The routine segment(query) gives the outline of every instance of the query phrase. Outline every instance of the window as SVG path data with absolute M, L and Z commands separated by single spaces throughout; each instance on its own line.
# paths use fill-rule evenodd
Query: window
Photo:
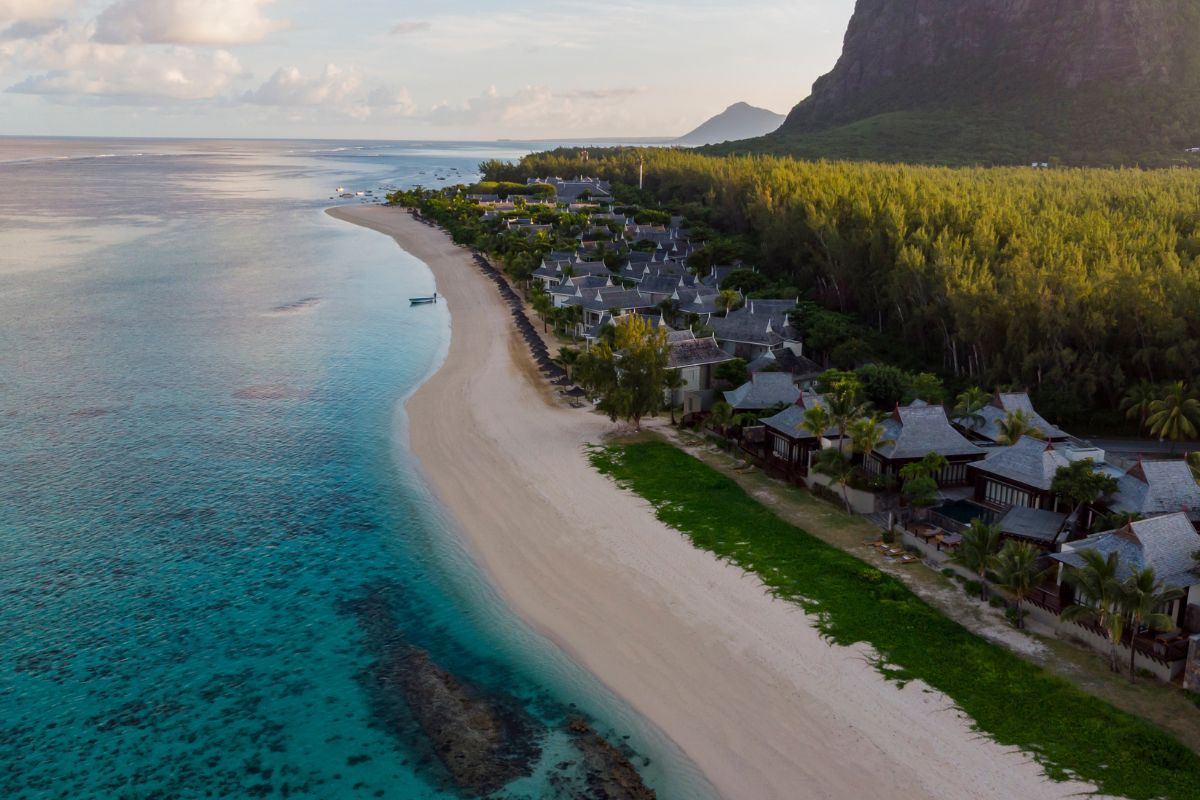
M 1033 507 L 1033 499 L 1029 493 L 1012 486 L 988 479 L 985 485 L 985 498 L 988 502 L 1005 507 L 1019 506 L 1024 507 Z
M 943 486 L 947 485 L 960 484 L 966 483 L 967 477 L 967 463 L 951 463 L 944 469 L 939 472 L 936 476 L 938 484 Z

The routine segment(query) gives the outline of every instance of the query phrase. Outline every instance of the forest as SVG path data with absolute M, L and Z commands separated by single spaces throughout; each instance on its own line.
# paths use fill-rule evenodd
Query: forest
M 1015 386 L 1032 390 L 1045 412 L 1065 421 L 1121 416 L 1115 411 L 1128 389 L 1141 382 L 1194 381 L 1200 366 L 1200 173 L 1190 170 L 970 168 L 795 160 L 768 156 L 715 157 L 674 149 L 591 149 L 587 161 L 571 148 L 534 154 L 515 164 L 489 161 L 481 166 L 489 180 L 519 181 L 531 175 L 595 175 L 614 181 L 619 200 L 680 212 L 723 246 L 744 256 L 776 284 L 800 287 L 819 306 L 857 318 L 866 340 L 902 347 L 910 366 L 937 370 L 951 385 Z M 644 165 L 644 189 L 637 189 L 639 165 Z

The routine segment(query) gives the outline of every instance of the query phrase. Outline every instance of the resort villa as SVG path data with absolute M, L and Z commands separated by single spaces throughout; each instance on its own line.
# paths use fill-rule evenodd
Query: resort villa
M 673 406 L 682 406 L 684 415 L 700 413 L 710 409 L 714 401 L 714 371 L 717 365 L 732 360 L 731 356 L 721 349 L 714 337 L 698 337 L 690 330 L 670 332 L 668 338 L 670 344 L 669 367 L 680 371 L 683 386 L 671 392 L 670 401 Z
M 887 442 L 864 459 L 863 466 L 865 472 L 872 477 L 888 475 L 898 476 L 903 466 L 920 461 L 932 452 L 943 456 L 949 464 L 934 476 L 940 487 L 967 485 L 969 479 L 968 464 L 982 460 L 986 454 L 984 450 L 968 440 L 951 425 L 944 408 L 918 400 L 907 406 L 899 407 L 882 422 Z

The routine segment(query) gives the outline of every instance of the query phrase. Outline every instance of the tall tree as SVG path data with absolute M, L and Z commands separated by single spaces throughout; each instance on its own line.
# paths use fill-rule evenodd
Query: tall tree
M 1136 638 L 1143 627 L 1163 631 L 1172 629 L 1175 625 L 1174 619 L 1160 610 L 1184 596 L 1183 590 L 1176 588 L 1165 588 L 1163 583 L 1156 578 L 1155 571 L 1151 566 L 1133 571 L 1120 585 L 1120 607 L 1126 616 L 1131 636 L 1130 646 L 1129 679 L 1131 683 L 1135 681 Z
M 827 448 L 819 452 L 814 461 L 814 470 L 827 476 L 841 488 L 845 510 L 849 513 L 851 508 L 848 496 L 848 484 L 854 473 L 854 468 L 851 462 L 838 448 Z
M 867 410 L 865 406 L 859 399 L 859 394 L 861 386 L 856 378 L 852 376 L 834 382 L 829 391 L 824 396 L 825 404 L 833 426 L 838 429 L 839 447 L 846 438 L 848 428 L 852 423 L 866 414 Z
M 1061 618 L 1066 621 L 1077 621 L 1096 625 L 1104 632 L 1109 642 L 1110 667 L 1114 672 L 1118 671 L 1117 647 L 1121 641 L 1125 624 L 1125 615 L 1121 608 L 1122 590 L 1118 576 L 1118 557 L 1115 552 L 1104 555 L 1093 549 L 1085 549 L 1078 552 L 1085 564 L 1080 567 L 1070 567 L 1065 570 L 1063 577 L 1075 590 L 1076 602 L 1062 611 Z
M 950 560 L 974 572 L 979 578 L 981 600 L 987 600 L 987 574 L 992 564 L 992 559 L 1001 548 L 1002 536 L 999 526 L 986 523 L 976 518 L 962 533 L 962 541 L 957 551 L 951 555 Z
M 631 422 L 639 431 L 642 418 L 660 410 L 664 401 L 666 377 L 670 346 L 665 331 L 636 315 L 625 315 L 614 325 L 612 345 L 601 339 L 586 356 L 587 370 L 576 370 L 587 383 L 587 388 L 600 398 L 596 406 L 614 421 L 619 419 Z
M 1039 565 L 1043 553 L 1032 544 L 1009 540 L 991 560 L 990 566 L 995 575 L 997 584 L 1013 595 L 1015 602 L 1016 624 L 1019 629 L 1024 627 L 1022 603 L 1040 584 L 1052 569 Z
M 672 426 L 676 425 L 675 411 L 676 407 L 675 398 L 675 392 L 684 387 L 686 383 L 680 369 L 667 369 L 665 375 L 663 383 L 665 391 L 671 396 L 668 402 L 670 409 L 670 421 Z

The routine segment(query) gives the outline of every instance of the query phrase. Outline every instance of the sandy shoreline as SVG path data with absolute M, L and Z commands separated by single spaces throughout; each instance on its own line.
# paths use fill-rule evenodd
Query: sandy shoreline
M 682 536 L 659 523 L 641 498 L 620 490 L 590 467 L 584 455 L 585 443 L 601 441 L 612 426 L 598 415 L 552 405 L 519 362 L 509 315 L 494 286 L 470 263 L 470 256 L 439 231 L 413 221 L 405 211 L 362 204 L 329 210 L 332 216 L 385 233 L 430 267 L 452 314 L 452 336 L 446 363 L 408 400 L 411 445 L 434 492 L 453 514 L 481 565 L 512 608 L 671 737 L 725 797 L 746 800 L 761 798 L 1065 798 L 1091 787 L 1050 783 L 1030 758 L 978 736 L 945 697 L 916 682 L 901 690 L 885 682 L 867 662 L 865 649 L 828 647 L 795 606 L 769 598 L 758 581 L 692 547 Z

